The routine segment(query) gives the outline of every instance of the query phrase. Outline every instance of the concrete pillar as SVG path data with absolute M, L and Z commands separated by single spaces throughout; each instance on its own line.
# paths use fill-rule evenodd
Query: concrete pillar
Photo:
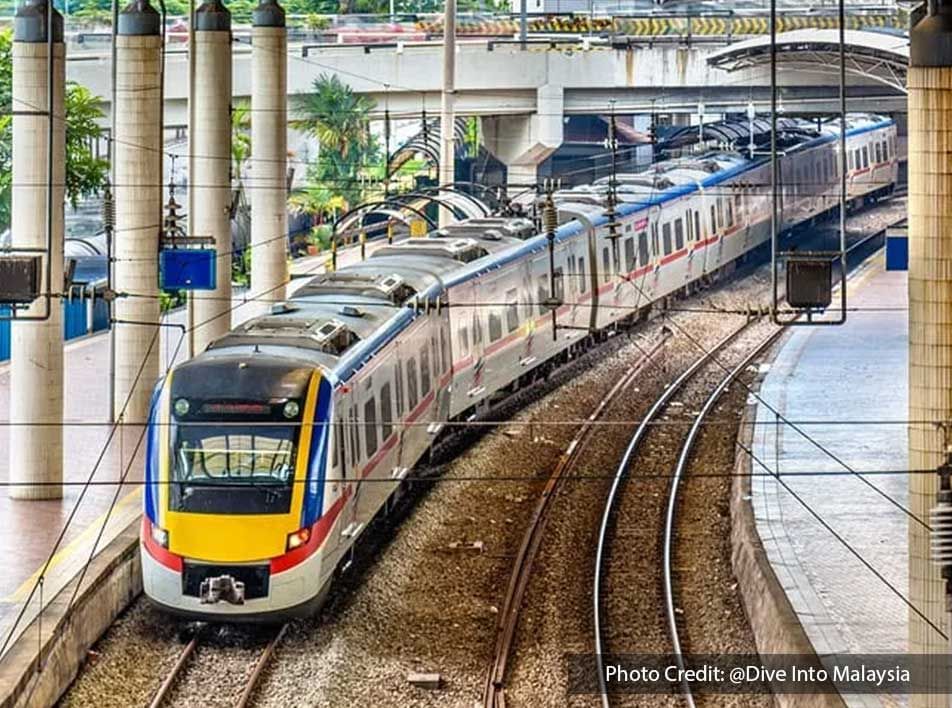
M 65 53 L 62 17 L 53 9 L 52 28 L 48 27 L 47 6 L 45 0 L 29 0 L 17 10 L 14 22 L 12 107 L 14 112 L 36 112 L 49 110 L 48 30 L 53 34 L 52 116 L 13 114 L 12 191 L 12 241 L 13 247 L 47 249 L 49 127 L 52 118 L 52 242 L 50 252 L 51 280 L 43 283 L 43 290 L 59 295 L 63 292 L 63 271 L 65 152 L 64 96 L 65 90 Z M 62 300 L 58 297 L 50 299 L 50 316 L 47 320 L 12 324 L 10 431 L 10 482 L 26 484 L 10 488 L 10 496 L 19 499 L 53 499 L 62 497 L 63 447 L 63 329 Z M 42 298 L 22 313 L 28 316 L 42 316 L 48 307 Z
M 443 84 L 441 98 L 440 147 L 439 164 L 439 185 L 452 184 L 455 180 L 455 59 L 456 35 L 456 0 L 445 0 L 443 56 Z M 441 207 L 439 211 L 439 224 L 442 228 L 455 220 L 451 210 Z
M 538 167 L 547 158 L 563 143 L 563 86 L 547 84 L 537 89 L 537 100 L 536 113 L 526 116 L 491 116 L 482 118 L 482 131 L 486 148 L 507 166 L 507 182 L 509 194 L 513 196 L 529 189 L 536 184 Z
M 216 290 L 196 292 L 190 302 L 190 353 L 194 355 L 204 350 L 210 342 L 228 332 L 231 325 L 231 237 L 229 212 L 232 199 L 231 188 L 231 120 L 230 111 L 232 78 L 230 14 L 219 0 L 207 0 L 196 10 L 194 36 L 194 67 L 190 82 L 189 131 L 189 235 L 196 237 L 213 237 L 218 252 Z
M 938 13 L 921 21 L 911 32 L 910 65 L 908 76 L 909 114 L 909 420 L 909 466 L 911 470 L 938 468 L 952 448 L 952 263 L 952 143 L 948 139 L 952 125 L 952 8 L 947 0 L 939 3 Z M 911 519 L 908 526 L 909 560 L 909 601 L 947 634 L 948 622 L 944 604 L 944 586 L 938 569 L 930 561 L 929 530 Z M 946 654 L 950 643 L 918 615 L 909 612 L 909 654 Z M 909 479 L 909 505 L 914 515 L 928 523 L 929 511 L 936 501 L 938 477 L 930 474 L 910 474 Z M 912 708 L 947 708 L 947 694 L 918 694 L 909 697 Z M 937 659 L 935 673 L 946 670 Z
M 251 167 L 248 180 L 251 194 L 251 287 L 253 296 L 263 303 L 260 311 L 266 311 L 268 303 L 283 300 L 286 295 L 285 284 L 288 280 L 287 249 L 287 35 L 285 24 L 285 12 L 275 0 L 263 0 L 253 12 L 251 122 Z
M 115 143 L 113 153 L 114 160 L 116 225 L 114 240 L 116 291 L 143 296 L 118 298 L 115 302 L 115 319 L 156 324 L 160 317 L 157 282 L 157 257 L 162 210 L 162 58 L 159 13 L 145 0 L 135 0 L 119 14 L 117 43 Z M 161 349 L 156 326 L 117 323 L 114 328 L 115 362 L 114 408 L 117 419 L 130 424 L 140 424 L 147 421 L 151 392 L 159 373 Z M 136 439 L 141 430 L 131 426 L 132 441 Z

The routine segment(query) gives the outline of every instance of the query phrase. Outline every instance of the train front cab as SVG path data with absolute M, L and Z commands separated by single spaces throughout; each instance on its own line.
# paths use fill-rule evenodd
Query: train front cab
M 170 612 L 196 618 L 235 620 L 277 619 L 308 614 L 320 605 L 334 566 L 327 558 L 327 541 L 335 539 L 334 526 L 344 499 L 325 500 L 331 384 L 311 366 L 290 365 L 284 360 L 257 361 L 255 356 L 210 363 L 197 359 L 175 369 L 154 396 L 149 425 L 144 511 L 140 543 L 145 594 L 158 606 Z

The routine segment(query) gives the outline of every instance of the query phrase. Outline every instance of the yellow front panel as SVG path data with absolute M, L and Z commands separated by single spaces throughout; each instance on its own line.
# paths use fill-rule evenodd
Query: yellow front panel
M 159 497 L 161 526 L 169 532 L 169 550 L 174 554 L 197 560 L 215 562 L 235 562 L 258 561 L 285 554 L 287 535 L 299 529 L 316 404 L 321 375 L 315 371 L 311 378 L 305 403 L 296 461 L 290 511 L 286 514 L 250 515 L 228 515 L 176 512 L 169 509 L 168 481 L 170 477 L 169 460 L 170 430 L 162 431 L 160 453 L 162 483 Z M 164 420 L 172 420 L 168 399 L 171 383 L 171 375 L 166 386 L 163 404 Z

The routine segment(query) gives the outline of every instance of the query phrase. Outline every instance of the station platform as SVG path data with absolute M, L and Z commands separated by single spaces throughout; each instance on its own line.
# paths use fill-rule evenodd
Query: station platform
M 907 469 L 908 328 L 906 271 L 885 271 L 882 252 L 866 262 L 849 280 L 849 304 L 852 309 L 844 326 L 793 327 L 778 348 L 760 387 L 753 432 L 752 501 L 757 529 L 771 565 L 817 653 L 905 653 L 907 644 L 907 609 L 902 600 L 868 569 L 805 508 L 809 507 L 904 595 L 907 591 L 907 515 L 895 505 L 907 506 L 907 475 L 880 473 Z M 843 696 L 849 706 L 897 705 L 897 696 Z M 771 476 L 776 471 L 803 501 L 803 505 Z M 849 473 L 880 472 L 862 477 Z
M 144 448 L 129 464 L 137 430 L 130 436 L 115 435 L 107 447 L 110 436 L 108 371 L 109 339 L 106 331 L 68 342 L 65 348 L 64 496 L 58 501 L 19 501 L 11 499 L 5 489 L 0 490 L 0 555 L 3 571 L 0 575 L 0 660 L 43 608 L 82 571 L 88 562 L 125 531 L 136 526 L 141 515 Z M 9 481 L 10 364 L 0 364 L 0 484 Z M 185 358 L 187 351 L 180 329 L 163 327 L 160 333 L 161 366 L 165 368 Z M 330 255 L 326 254 L 294 260 L 289 293 L 306 282 L 306 276 L 323 272 Z M 265 306 L 236 291 L 232 313 L 233 326 L 263 312 Z M 339 250 L 338 267 L 361 260 L 358 246 Z M 184 325 L 187 319 L 183 308 L 165 315 L 164 322 Z M 368 242 L 367 255 L 386 243 Z M 42 596 L 33 590 L 42 574 Z M 96 580 L 91 575 L 83 578 L 83 587 Z M 126 468 L 128 472 L 123 486 L 117 484 Z M 83 492 L 83 484 L 88 480 L 95 482 Z M 55 543 L 65 528 L 62 543 Z

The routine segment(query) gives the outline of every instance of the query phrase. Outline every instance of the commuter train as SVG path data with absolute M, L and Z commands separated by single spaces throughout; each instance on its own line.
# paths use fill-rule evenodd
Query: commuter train
M 550 242 L 532 219 L 515 217 L 473 219 L 378 249 L 362 263 L 312 278 L 289 299 L 212 343 L 205 352 L 171 370 L 156 386 L 150 415 L 141 550 L 145 594 L 162 608 L 189 617 L 226 620 L 269 620 L 306 613 L 317 607 L 364 530 L 401 489 L 405 478 L 449 420 L 467 420 L 617 324 L 719 272 L 770 238 L 770 161 L 759 151 L 711 149 L 655 163 L 643 172 L 617 175 L 616 239 L 609 239 L 605 180 L 555 193 L 558 221 L 553 242 L 554 272 L 550 273 Z M 786 230 L 836 206 L 839 196 L 839 124 L 784 120 L 779 134 L 781 221 Z M 853 203 L 888 194 L 897 180 L 896 128 L 891 119 L 851 114 L 847 131 L 849 199 Z

